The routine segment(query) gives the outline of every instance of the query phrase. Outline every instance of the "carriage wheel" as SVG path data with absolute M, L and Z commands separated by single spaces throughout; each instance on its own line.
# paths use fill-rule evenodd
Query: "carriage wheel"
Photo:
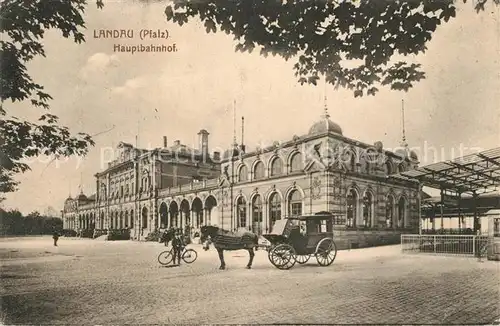
M 269 247 L 268 245 L 265 249 L 268 253 L 268 257 L 270 253 L 272 250 L 273 250 L 276 245 L 271 245 Z
M 310 258 L 310 255 L 297 255 L 296 259 L 297 263 L 302 264 L 304 264 L 308 262 Z
M 336 258 L 337 250 L 335 243 L 332 238 L 323 238 L 318 244 L 316 248 L 316 251 L 315 255 L 319 265 L 322 266 L 328 266 L 332 264 Z
M 294 266 L 296 262 L 296 255 L 295 251 L 293 247 L 287 244 L 281 244 L 271 249 L 269 253 L 269 258 L 272 264 L 279 269 L 283 270 L 287 270 Z
M 170 250 L 166 251 L 164 251 L 159 254 L 158 258 L 158 262 L 162 265 L 167 265 L 172 261 L 173 257 Z

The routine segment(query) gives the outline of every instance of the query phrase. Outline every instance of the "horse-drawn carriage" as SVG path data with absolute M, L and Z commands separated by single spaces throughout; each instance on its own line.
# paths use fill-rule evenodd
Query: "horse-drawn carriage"
M 333 237 L 333 216 L 328 214 L 317 214 L 306 216 L 292 217 L 276 221 L 272 229 L 271 233 L 263 235 L 271 244 L 267 249 L 270 262 L 279 269 L 289 269 L 294 266 L 297 261 L 300 264 L 305 264 L 313 254 L 320 266 L 328 266 L 332 264 L 336 258 L 337 250 Z

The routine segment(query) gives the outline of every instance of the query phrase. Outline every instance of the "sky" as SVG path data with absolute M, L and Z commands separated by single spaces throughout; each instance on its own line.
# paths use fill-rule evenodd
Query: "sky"
M 1 206 L 27 213 L 36 210 L 43 211 L 50 205 L 60 210 L 68 195 L 76 196 L 82 188 L 87 195 L 95 191 L 95 174 L 106 166 L 109 150 L 122 141 L 137 144 L 143 148 L 161 147 L 165 135 L 170 145 L 177 139 L 188 146 L 197 147 L 197 134 L 200 129 L 209 130 L 209 147 L 227 148 L 233 139 L 233 101 L 236 101 L 237 131 L 239 141 L 241 116 L 245 116 L 245 142 L 248 148 L 269 144 L 276 140 L 287 141 L 295 135 L 304 135 L 322 113 L 325 91 L 323 86 L 301 86 L 294 75 L 293 61 L 287 62 L 280 58 L 235 52 L 233 38 L 223 33 L 207 34 L 202 24 L 194 21 L 182 27 L 167 22 L 164 13 L 164 4 L 145 4 L 133 1 L 105 2 L 104 10 L 97 10 L 92 0 L 85 16 L 87 41 L 79 46 L 53 30 L 45 35 L 46 57 L 36 59 L 28 65 L 30 75 L 52 95 L 51 111 L 74 132 L 86 132 L 94 136 L 96 144 L 85 158 L 54 161 L 49 157 L 41 157 L 29 162 L 32 170 L 16 177 L 21 183 L 17 192 L 8 194 Z M 425 54 L 407 59 L 423 64 L 427 77 L 408 92 L 397 92 L 384 88 L 374 97 L 353 98 L 351 91 L 326 89 L 327 103 L 332 120 L 342 127 L 344 136 L 371 144 L 380 140 L 386 148 L 397 148 L 401 139 L 401 100 L 405 101 L 405 124 L 407 143 L 419 153 L 421 166 L 500 145 L 500 7 L 489 6 L 486 12 L 476 14 L 471 3 L 459 7 L 457 18 L 438 28 Z M 150 54 L 113 52 L 114 45 L 121 41 L 94 37 L 94 29 L 133 29 L 136 34 L 142 29 L 169 30 L 168 44 L 175 44 L 178 52 Z M 23 118 L 35 118 L 41 113 L 26 105 L 15 107 Z M 158 43 L 136 39 L 135 44 Z

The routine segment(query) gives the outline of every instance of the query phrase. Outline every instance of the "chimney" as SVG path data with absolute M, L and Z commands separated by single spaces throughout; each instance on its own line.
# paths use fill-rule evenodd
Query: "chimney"
M 205 129 L 201 129 L 198 134 L 199 138 L 199 148 L 201 152 L 203 158 L 204 163 L 208 157 L 209 153 L 208 152 L 208 138 L 209 134 Z
M 216 162 L 220 161 L 220 152 L 218 151 L 214 151 L 213 154 L 213 160 Z
M 167 141 L 167 136 L 163 136 L 163 147 L 166 148 L 168 144 Z

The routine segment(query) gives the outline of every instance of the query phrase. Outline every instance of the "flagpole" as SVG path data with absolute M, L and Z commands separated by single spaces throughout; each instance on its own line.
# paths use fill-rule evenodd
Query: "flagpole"
M 233 146 L 235 146 L 237 145 L 236 130 L 236 100 L 234 100 L 233 105 Z
M 237 219 L 239 214 L 235 213 L 234 200 L 234 174 L 235 176 L 234 169 L 234 158 L 235 150 L 237 150 L 236 127 L 236 99 L 234 99 L 233 106 L 233 145 L 231 151 L 231 182 L 230 180 L 231 186 L 231 221 L 231 232 L 235 229 L 234 225 L 234 221 L 235 215 Z M 238 225 L 238 223 L 235 224 Z

